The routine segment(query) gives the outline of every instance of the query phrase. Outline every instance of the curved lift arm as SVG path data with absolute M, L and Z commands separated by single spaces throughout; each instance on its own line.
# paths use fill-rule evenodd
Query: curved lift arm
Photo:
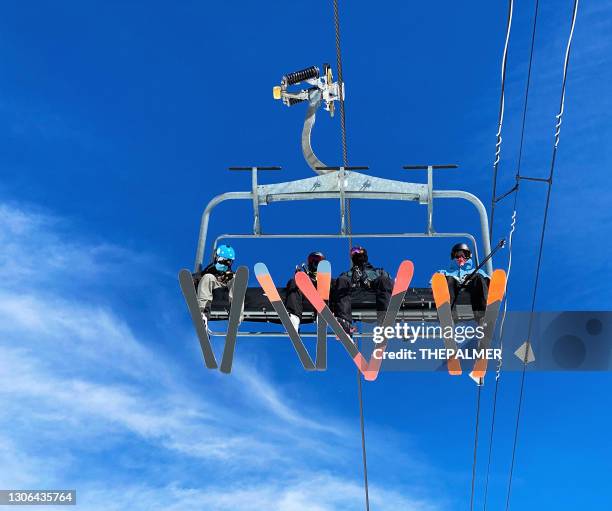
M 311 143 L 311 134 L 316 118 L 316 112 L 321 105 L 322 97 L 321 91 L 316 89 L 309 91 L 308 107 L 303 127 L 301 139 L 302 152 L 308 164 L 314 172 L 320 175 L 330 172 L 326 170 L 320 170 L 321 167 L 327 167 L 324 163 L 320 161 L 314 153 Z

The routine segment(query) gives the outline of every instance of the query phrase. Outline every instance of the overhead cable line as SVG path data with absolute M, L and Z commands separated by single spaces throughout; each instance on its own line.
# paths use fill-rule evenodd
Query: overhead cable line
M 479 423 L 480 408 L 481 394 L 482 385 L 478 385 L 477 396 L 476 419 L 475 427 L 474 446 L 473 456 L 472 477 L 471 488 L 470 507 L 470 511 L 473 511 L 475 490 L 476 471 L 477 453 L 478 445 Z
M 341 47 L 339 9 L 338 0 L 333 0 L 333 7 L 335 34 L 336 58 L 338 77 L 338 83 L 340 90 L 340 115 L 342 154 L 343 167 L 348 167 L 348 158 L 345 113 L 343 72 Z M 367 464 L 363 399 L 363 395 L 361 373 L 357 368 L 357 387 L 359 407 L 362 454 L 364 479 L 365 509 L 369 511 L 369 492 Z M 352 226 L 351 219 L 350 198 L 346 202 L 346 211 L 347 229 L 349 248 L 349 254 L 352 244 Z
M 499 163 L 501 158 L 502 130 L 505 106 L 505 89 L 506 73 L 508 49 L 512 23 L 514 2 L 509 0 L 508 9 L 506 35 L 502 58 L 501 75 L 501 83 L 500 100 L 498 118 L 498 129 L 496 135 L 496 143 L 493 170 L 492 196 L 490 226 L 489 229 L 489 236 L 492 240 L 493 232 L 495 205 L 495 201 L 497 186 L 497 182 Z
M 509 0 L 506 27 L 506 33 L 502 57 L 500 97 L 498 117 L 498 127 L 496 135 L 496 139 L 495 154 L 493 166 L 492 200 L 491 205 L 491 215 L 489 227 L 489 238 L 492 239 L 493 233 L 493 229 L 498 170 L 501 157 L 502 131 L 505 107 L 505 88 L 507 61 L 508 50 L 512 24 L 514 5 L 513 0 Z M 471 491 L 470 498 L 470 511 L 473 511 L 475 491 L 478 442 L 479 432 L 481 390 L 482 382 L 478 385 L 477 396 L 477 404 L 475 418 L 474 447 L 472 469 Z
M 512 265 L 512 257 L 513 237 L 515 230 L 517 218 L 517 212 L 518 192 L 520 184 L 520 174 L 522 161 L 526 120 L 533 62 L 539 7 L 539 0 L 535 0 L 535 4 L 528 69 L 525 90 L 520 139 L 515 180 L 515 186 L 499 198 L 493 197 L 494 204 L 500 201 L 507 196 L 514 193 L 514 202 L 510 230 L 508 237 L 508 263 L 506 272 L 507 278 L 507 282 L 509 282 Z M 498 394 L 503 357 L 497 363 L 495 385 L 492 406 L 491 427 L 490 427 L 488 456 L 484 490 L 483 507 L 483 511 L 487 510 L 489 480 L 492 457 Z M 500 347 L 503 351 L 503 337 L 505 320 L 507 312 L 508 300 L 508 295 L 506 294 L 504 302 L 499 331 Z
M 549 173 L 547 180 L 547 191 L 543 222 L 541 231 L 536 272 L 532 295 L 532 299 L 525 354 L 523 364 L 514 438 L 505 509 L 509 510 L 511 492 L 518 440 L 518 436 L 525 386 L 525 380 L 527 360 L 530 350 L 532 327 L 538 288 L 548 215 L 557 153 L 564 110 L 568 67 L 579 2 L 579 0 L 574 0 L 571 22 L 571 26 L 565 53 L 559 112 L 556 116 L 557 121 L 555 127 L 554 142 Z

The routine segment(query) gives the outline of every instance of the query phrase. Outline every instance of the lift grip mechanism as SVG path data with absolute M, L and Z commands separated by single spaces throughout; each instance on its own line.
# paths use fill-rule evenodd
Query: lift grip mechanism
M 428 209 L 427 224 L 427 234 L 431 234 L 435 233 L 433 226 L 433 169 L 455 169 L 459 166 L 455 164 L 447 164 L 445 165 L 408 165 L 401 167 L 406 170 L 427 170 L 427 176 L 428 200 L 427 205 Z
M 333 118 L 335 109 L 335 101 L 342 101 L 344 97 L 344 85 L 338 82 L 334 82 L 331 68 L 329 64 L 324 64 L 322 74 L 317 66 L 313 66 L 284 75 L 279 85 L 273 87 L 273 97 L 277 100 L 281 100 L 283 104 L 289 107 L 304 102 L 308 104 L 301 137 L 301 144 L 304 157 L 310 168 L 318 174 L 325 173 L 318 168 L 327 166 L 316 155 L 312 149 L 311 136 L 316 117 L 316 112 L 321 105 Z M 290 90 L 289 87 L 307 83 L 308 88 Z
M 261 170 L 266 171 L 277 171 L 283 168 L 279 166 L 253 166 L 249 167 L 234 166 L 227 168 L 231 171 L 252 171 L 252 192 L 253 200 L 254 222 L 253 229 L 255 234 L 260 234 L 261 232 L 259 209 L 259 198 L 258 189 L 257 172 Z

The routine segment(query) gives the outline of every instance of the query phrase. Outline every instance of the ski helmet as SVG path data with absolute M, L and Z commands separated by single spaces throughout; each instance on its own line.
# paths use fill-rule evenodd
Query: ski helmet
M 214 258 L 215 266 L 218 271 L 228 271 L 232 263 L 235 258 L 235 251 L 231 246 L 226 244 L 220 246 L 216 249 Z
M 307 267 L 310 272 L 316 272 L 318 264 L 323 260 L 325 260 L 325 257 L 323 253 L 319 251 L 312 252 L 308 255 L 307 262 Z
M 350 251 L 350 256 L 352 261 L 354 265 L 360 265 L 368 262 L 368 256 L 367 251 L 364 247 L 360 246 L 353 246 Z
M 229 245 L 225 244 L 218 247 L 215 252 L 215 258 L 220 259 L 235 260 L 235 252 L 233 248 Z
M 471 257 L 471 251 L 469 247 L 466 243 L 460 243 L 456 244 L 452 247 L 451 252 L 450 258 L 453 259 L 455 258 L 455 254 L 460 251 L 463 251 L 468 259 L 472 258 Z

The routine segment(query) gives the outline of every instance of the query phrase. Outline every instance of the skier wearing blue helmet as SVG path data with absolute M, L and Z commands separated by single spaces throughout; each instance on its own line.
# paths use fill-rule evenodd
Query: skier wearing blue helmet
M 376 268 L 369 262 L 367 251 L 363 246 L 353 246 L 350 251 L 352 267 L 349 271 L 340 274 L 333 285 L 332 294 L 332 300 L 335 313 L 344 330 L 349 334 L 355 332 L 352 323 L 352 306 L 351 299 L 369 292 L 375 292 L 375 297 L 378 323 L 380 324 L 389 305 L 393 284 L 389 274 L 382 268 Z
M 231 303 L 234 280 L 234 273 L 231 268 L 235 257 L 235 251 L 230 245 L 221 245 L 215 251 L 213 261 L 200 272 L 200 279 L 197 285 L 197 294 L 200 308 L 203 312 L 203 321 L 207 323 L 213 296 L 214 289 L 225 287 L 229 292 L 229 298 Z

